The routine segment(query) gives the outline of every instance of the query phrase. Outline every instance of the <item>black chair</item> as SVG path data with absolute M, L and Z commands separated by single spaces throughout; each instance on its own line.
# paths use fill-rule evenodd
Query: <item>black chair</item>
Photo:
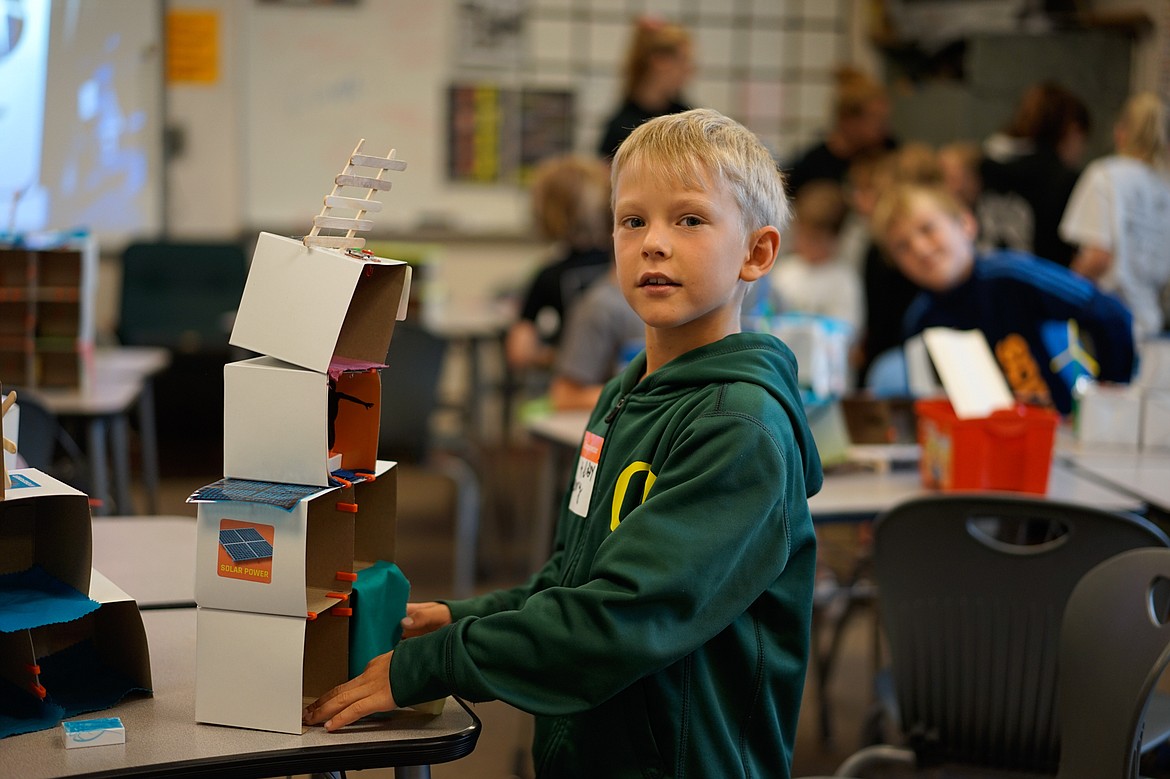
M 179 352 L 226 351 L 233 318 L 243 292 L 247 273 L 247 260 L 242 246 L 232 243 L 151 242 L 130 244 L 122 254 L 122 287 L 117 335 L 121 344 L 165 346 Z
M 1166 740 L 1170 733 L 1170 698 L 1154 690 L 1159 678 L 1170 662 L 1170 549 L 1149 548 L 1120 553 L 1095 567 L 1083 577 L 1071 594 L 1064 615 L 1060 639 L 1058 701 L 1062 742 L 1058 779 L 1137 778 L 1141 751 Z
M 879 609 L 890 649 L 893 700 L 882 701 L 892 731 L 902 734 L 902 749 L 883 746 L 863 749 L 840 766 L 837 776 L 856 776 L 889 762 L 919 766 L 954 765 L 1056 774 L 1060 758 L 1061 719 L 1057 701 L 1057 660 L 1063 614 L 1071 592 L 1086 573 L 1099 563 L 1127 550 L 1170 546 L 1167 535 L 1143 518 L 1025 496 L 945 494 L 911 500 L 886 512 L 876 521 L 874 547 Z

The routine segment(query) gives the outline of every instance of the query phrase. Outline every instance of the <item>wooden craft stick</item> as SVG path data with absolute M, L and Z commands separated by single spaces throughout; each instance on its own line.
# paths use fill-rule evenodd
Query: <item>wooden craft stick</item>
M 309 234 L 303 240 L 304 245 L 308 246 L 315 245 L 308 240 L 319 235 L 320 227 L 314 225 Z M 359 154 L 364 144 L 364 138 L 359 140 L 355 148 L 351 154 L 351 158 L 355 155 Z M 333 196 L 337 194 L 337 188 L 342 185 L 336 181 L 330 195 Z M 323 216 L 327 214 L 330 207 L 326 205 L 322 208 L 321 215 Z M 343 170 L 343 174 L 351 169 L 351 165 L 347 163 Z
M 406 161 L 388 158 L 384 158 L 368 155 L 355 154 L 351 158 L 351 164 L 359 166 L 384 169 L 385 170 L 404 171 L 407 167 Z
M 379 201 L 367 199 L 331 195 L 324 198 L 325 205 L 334 208 L 345 208 L 376 213 L 382 210 L 383 204 Z
M 322 228 L 331 228 L 358 231 L 367 231 L 373 228 L 373 220 L 319 215 L 314 218 L 314 226 Z
M 306 246 L 315 247 L 346 249 L 352 248 L 359 249 L 365 246 L 365 238 L 359 237 L 327 235 L 312 235 L 304 237 L 303 242 Z
M 382 176 L 385 170 L 384 168 L 380 168 L 373 180 L 378 181 L 382 181 Z M 386 156 L 385 160 L 392 160 L 395 156 L 395 149 L 392 148 Z M 370 188 L 366 195 L 366 199 L 372 198 L 376 187 L 374 188 Z M 351 155 L 351 165 L 352 167 L 354 157 L 362 157 L 363 155 L 354 154 L 356 155 Z M 347 237 L 350 237 L 354 235 L 354 231 L 351 230 L 346 233 Z M 362 212 L 358 212 L 358 216 L 362 216 Z
M 375 190 L 383 191 L 391 189 L 392 185 L 392 181 L 375 178 L 345 174 L 339 174 L 335 179 L 335 184 L 339 186 L 350 186 Z

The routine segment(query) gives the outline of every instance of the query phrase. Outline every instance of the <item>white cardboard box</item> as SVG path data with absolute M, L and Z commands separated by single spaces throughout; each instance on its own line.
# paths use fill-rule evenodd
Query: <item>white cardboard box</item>
M 0 574 L 16 573 L 38 566 L 59 581 L 98 602 L 99 609 L 74 620 L 0 634 L 0 676 L 19 687 L 36 689 L 40 685 L 38 661 L 84 640 L 91 640 L 102 664 L 131 680 L 138 687 L 150 689 L 151 677 L 147 640 L 136 602 L 92 567 L 92 534 L 88 497 L 76 489 L 34 468 L 11 470 L 12 485 L 0 501 Z
M 1112 385 L 1090 384 L 1082 392 L 1077 401 L 1075 424 L 1076 438 L 1082 442 L 1092 444 L 1137 447 L 1141 439 L 1143 398 L 1141 387 L 1130 385 Z
M 378 371 L 343 371 L 334 382 L 326 375 L 265 356 L 224 365 L 224 473 L 226 477 L 328 487 L 330 451 L 341 453 L 341 467 L 352 470 L 372 470 L 376 461 L 380 418 L 381 379 Z M 335 433 L 332 451 L 329 445 L 331 428 Z
M 303 733 L 301 718 L 304 705 L 348 679 L 348 648 L 349 620 L 326 613 L 309 622 L 304 618 L 199 607 L 197 617 L 195 718 L 199 722 L 297 734 Z
M 379 461 L 374 481 L 359 482 L 351 487 L 325 488 L 301 500 L 290 510 L 268 504 L 239 501 L 198 502 L 195 597 L 200 607 L 281 615 L 304 619 L 308 613 L 323 613 L 340 601 L 328 593 L 348 594 L 352 587 L 347 575 L 338 579 L 338 573 L 352 574 L 377 560 L 394 561 L 396 471 L 394 462 Z M 270 557 L 237 562 L 221 540 L 221 532 L 244 529 L 259 536 L 269 546 Z
M 1170 338 L 1162 337 L 1144 339 L 1137 344 L 1138 356 L 1138 371 L 1134 383 L 1149 389 L 1170 389 Z
M 12 485 L 4 494 L 0 506 L 0 574 L 24 571 L 36 564 L 56 578 L 83 593 L 89 592 L 92 556 L 91 522 L 88 496 L 68 485 L 36 469 L 28 468 L 10 471 Z
M 1141 445 L 1142 449 L 1170 450 L 1170 390 L 1162 390 L 1146 389 L 1143 396 L 1141 432 Z
M 334 356 L 376 364 L 384 363 L 396 320 L 405 319 L 411 276 L 411 266 L 399 261 L 376 258 L 358 259 L 338 250 L 306 247 L 298 240 L 261 232 L 259 237 L 229 343 L 322 373 L 327 371 Z

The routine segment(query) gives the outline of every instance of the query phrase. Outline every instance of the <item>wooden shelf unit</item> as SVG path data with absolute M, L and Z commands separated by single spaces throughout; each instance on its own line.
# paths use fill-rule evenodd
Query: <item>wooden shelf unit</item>
M 83 383 L 94 336 L 94 294 L 96 286 L 97 247 L 94 239 L 77 239 L 64 246 L 44 249 L 0 245 L 0 376 L 7 385 L 30 387 L 77 387 Z

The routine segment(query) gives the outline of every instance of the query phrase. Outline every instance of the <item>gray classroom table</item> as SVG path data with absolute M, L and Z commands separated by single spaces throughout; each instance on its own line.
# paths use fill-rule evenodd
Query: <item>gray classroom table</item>
M 79 718 L 120 717 L 126 729 L 126 744 L 65 749 L 61 727 L 0 739 L 0 776 L 24 779 L 143 777 L 171 777 L 219 779 L 255 779 L 321 771 L 395 767 L 397 777 L 428 777 L 430 764 L 451 761 L 471 753 L 480 734 L 480 720 L 460 701 L 450 697 L 437 718 L 407 710 L 396 711 L 385 719 L 363 722 L 331 735 L 318 727 L 307 729 L 301 736 L 196 723 L 194 714 L 196 609 L 144 610 L 143 619 L 149 640 L 154 696 L 132 696 L 110 709 L 85 715 Z

